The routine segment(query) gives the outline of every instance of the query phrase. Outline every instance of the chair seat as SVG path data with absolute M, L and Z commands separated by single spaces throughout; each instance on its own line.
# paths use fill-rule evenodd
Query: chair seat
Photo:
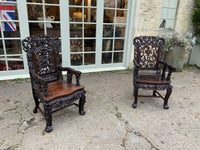
M 47 91 L 48 95 L 47 97 L 44 96 L 42 92 L 39 91 L 39 88 L 36 87 L 35 89 L 43 96 L 44 100 L 49 101 L 51 101 L 60 97 L 68 96 L 76 92 L 84 89 L 84 87 L 82 86 L 76 86 L 75 84 L 71 84 L 63 81 L 55 81 L 48 83 L 48 87 Z
M 139 75 L 139 79 L 136 80 L 137 85 L 138 84 L 142 84 L 157 85 L 169 85 L 170 83 L 170 81 L 163 80 L 162 81 L 160 76 L 152 75 Z

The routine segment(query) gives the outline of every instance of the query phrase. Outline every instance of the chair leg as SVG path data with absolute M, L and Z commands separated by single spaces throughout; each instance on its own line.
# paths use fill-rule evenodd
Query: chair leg
M 172 92 L 172 86 L 169 86 L 167 89 L 166 95 L 164 99 L 164 107 L 163 105 L 164 109 L 168 109 L 169 108 L 168 105 L 168 100 Z
M 84 105 L 86 101 L 85 99 L 86 99 L 85 95 L 82 95 L 79 101 L 79 112 L 81 115 L 85 115 L 84 106 Z
M 49 103 L 44 103 L 44 108 L 46 123 L 46 130 L 45 128 L 46 132 L 51 132 L 53 130 L 52 125 L 52 105 L 48 104 Z
M 156 90 L 153 90 L 153 96 L 156 96 Z
M 137 107 L 138 93 L 138 88 L 136 87 L 134 87 L 134 103 L 132 105 L 133 108 L 136 108 Z
M 32 90 L 33 96 L 35 103 L 35 107 L 33 111 L 33 113 L 37 113 L 38 107 L 39 107 L 39 103 L 38 98 L 34 90 Z

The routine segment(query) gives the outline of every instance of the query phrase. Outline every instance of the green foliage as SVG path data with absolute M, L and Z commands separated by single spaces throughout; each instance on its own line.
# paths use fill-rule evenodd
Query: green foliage
M 193 20 L 192 20 L 196 28 L 196 36 L 200 36 L 200 0 L 195 0 L 196 4 L 194 9 Z

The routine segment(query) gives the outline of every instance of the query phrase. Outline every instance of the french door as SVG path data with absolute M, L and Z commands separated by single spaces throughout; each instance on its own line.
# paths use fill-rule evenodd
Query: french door
M 128 60 L 127 48 L 130 52 L 130 46 L 128 49 L 128 41 L 132 40 L 130 35 L 131 31 L 130 24 L 130 18 L 133 1 L 129 0 L 0 0 L 0 47 L 0 77 L 4 76 L 28 74 L 28 69 L 25 52 L 22 51 L 21 40 L 28 36 L 34 35 L 40 33 L 59 37 L 61 41 L 61 48 L 60 55 L 62 58 L 62 66 L 70 66 L 85 71 L 95 71 L 95 69 L 100 71 L 109 70 L 109 68 L 121 67 L 123 68 Z M 6 15 L 10 15 L 10 18 L 6 19 Z M 4 8 L 8 9 L 7 12 L 2 9 Z

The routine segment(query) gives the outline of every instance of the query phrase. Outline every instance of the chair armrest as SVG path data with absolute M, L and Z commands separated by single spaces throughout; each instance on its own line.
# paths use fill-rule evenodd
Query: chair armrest
M 61 71 L 67 71 L 67 81 L 68 83 L 72 83 L 72 79 L 73 73 L 76 77 L 76 85 L 79 86 L 80 85 L 80 81 L 79 81 L 81 76 L 81 72 L 71 68 L 67 67 L 61 67 Z
M 43 93 L 46 98 L 48 96 L 47 89 L 48 85 L 48 81 L 47 81 L 43 78 L 39 76 L 39 75 L 35 73 L 31 73 L 32 77 L 36 80 L 35 81 L 39 83 L 39 89 L 42 91 L 40 92 L 44 92 Z
M 136 68 L 140 68 L 140 66 L 137 62 L 136 60 L 133 60 L 134 65 Z
M 165 78 L 165 74 L 167 68 L 168 70 L 168 74 L 166 80 L 169 81 L 170 81 L 172 72 L 175 72 L 176 70 L 176 68 L 171 65 L 170 65 L 163 61 L 160 61 L 158 62 L 164 66 L 163 69 L 163 71 L 161 76 L 161 80 L 164 80 Z
M 138 74 L 140 67 L 140 66 L 135 59 L 134 61 L 133 59 L 133 63 L 135 67 L 134 66 L 133 75 L 134 73 L 133 79 L 135 83 L 135 80 L 139 78 Z

